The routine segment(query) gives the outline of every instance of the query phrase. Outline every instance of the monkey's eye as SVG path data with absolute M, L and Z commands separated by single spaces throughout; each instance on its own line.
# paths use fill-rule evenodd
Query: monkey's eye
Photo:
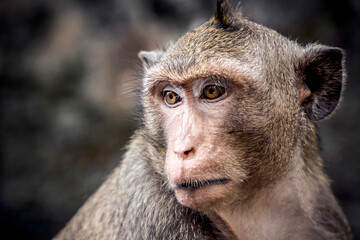
M 202 98 L 207 99 L 211 99 L 209 100 L 215 99 L 221 96 L 225 93 L 225 88 L 217 85 L 208 85 L 203 89 Z
M 164 100 L 167 105 L 172 106 L 181 101 L 181 99 L 179 95 L 174 92 L 170 91 L 166 91 L 164 94 Z

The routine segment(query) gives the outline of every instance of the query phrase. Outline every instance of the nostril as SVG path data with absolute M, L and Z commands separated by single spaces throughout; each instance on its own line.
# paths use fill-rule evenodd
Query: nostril
M 188 149 L 183 151 L 181 155 L 182 159 L 185 160 L 192 156 L 194 153 L 194 148 L 190 148 Z
M 193 149 L 189 149 L 189 150 L 184 151 L 184 155 L 186 156 L 189 155 L 192 150 Z
M 188 148 L 184 150 L 178 150 L 178 151 L 176 150 L 174 151 L 176 155 L 177 154 L 180 158 L 185 159 L 186 159 L 191 156 L 194 152 L 194 148 L 190 147 L 192 148 Z

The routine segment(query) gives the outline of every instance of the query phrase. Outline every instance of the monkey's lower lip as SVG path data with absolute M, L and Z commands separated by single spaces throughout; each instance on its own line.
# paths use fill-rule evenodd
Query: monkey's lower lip
M 217 185 L 222 185 L 227 183 L 231 180 L 229 179 L 214 179 L 214 180 L 196 181 L 187 181 L 181 182 L 181 183 L 176 185 L 175 188 L 179 189 L 188 190 L 193 190 L 208 186 Z

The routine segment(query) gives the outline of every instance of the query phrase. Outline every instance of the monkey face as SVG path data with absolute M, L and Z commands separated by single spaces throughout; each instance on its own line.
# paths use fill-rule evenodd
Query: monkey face
M 233 202 L 249 196 L 234 193 L 244 188 L 245 182 L 262 166 L 263 162 L 258 161 L 263 153 L 269 153 L 261 146 L 267 146 L 265 142 L 267 138 L 262 131 L 268 122 L 260 100 L 256 84 L 243 74 L 246 63 L 241 64 L 241 69 L 227 68 L 237 60 L 227 60 L 223 59 L 221 64 L 209 69 L 209 65 L 194 66 L 194 69 L 189 69 L 188 74 L 184 73 L 181 77 L 173 75 L 168 71 L 166 76 L 157 68 L 149 76 L 150 96 L 149 101 L 155 110 L 153 120 L 157 122 L 164 134 L 166 151 L 164 170 L 169 185 L 174 192 L 180 203 L 191 208 L 204 211 L 214 209 Z

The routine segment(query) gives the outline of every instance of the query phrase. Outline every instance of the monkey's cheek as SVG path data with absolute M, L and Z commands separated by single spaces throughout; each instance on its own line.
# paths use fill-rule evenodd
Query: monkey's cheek
M 176 188 L 175 193 L 176 197 L 180 204 L 198 211 L 208 211 L 216 209 L 220 207 L 228 200 L 231 195 L 231 190 L 230 183 L 227 184 L 203 187 L 189 190 L 189 189 Z

